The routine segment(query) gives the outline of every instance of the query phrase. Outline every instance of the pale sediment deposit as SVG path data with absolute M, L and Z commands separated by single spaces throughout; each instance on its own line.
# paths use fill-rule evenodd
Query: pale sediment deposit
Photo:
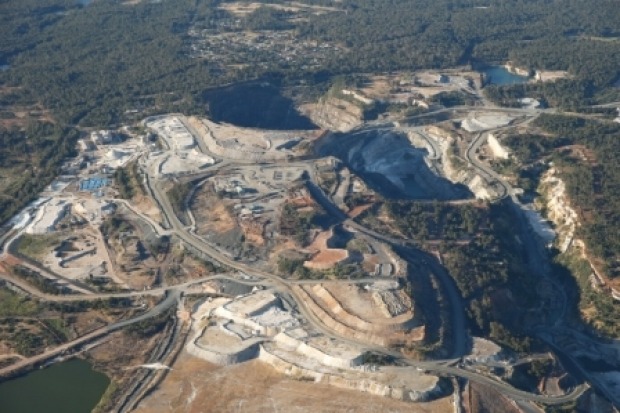
M 345 100 L 332 97 L 322 99 L 316 104 L 307 106 L 304 110 L 312 120 L 316 124 L 325 129 L 343 132 L 348 131 L 363 123 L 363 111 L 361 107 Z
M 256 358 L 269 364 L 282 373 L 296 378 L 313 380 L 342 388 L 355 390 L 406 401 L 430 400 L 443 394 L 439 378 L 405 368 L 379 367 L 365 364 L 364 349 L 353 344 L 349 344 L 324 335 L 305 325 L 294 315 L 285 309 L 278 295 L 270 290 L 260 290 L 234 300 L 218 299 L 202 303 L 193 313 L 193 334 L 186 347 L 189 354 L 219 365 L 230 365 Z M 347 312 L 340 306 L 341 315 L 352 323 L 374 332 L 370 335 L 380 336 L 373 331 L 385 330 L 387 325 L 373 325 Z M 336 300 L 328 291 L 321 287 L 317 291 L 326 297 L 332 297 L 332 306 L 337 310 Z M 387 327 L 393 339 L 404 334 L 397 331 L 397 324 Z M 405 324 L 411 316 L 401 312 L 394 320 Z M 349 327 L 346 331 L 340 333 L 356 332 Z M 383 318 L 389 324 L 390 319 L 387 315 Z M 334 327 L 323 319 L 328 328 Z
M 579 217 L 576 211 L 570 204 L 566 191 L 566 187 L 564 181 L 558 177 L 555 168 L 551 168 L 543 177 L 541 183 L 541 191 L 545 196 L 547 215 L 549 219 L 553 222 L 558 238 L 557 244 L 560 251 L 564 253 L 573 247 L 580 255 L 584 259 L 588 261 L 592 271 L 590 278 L 592 285 L 595 289 L 606 288 L 615 300 L 620 301 L 620 291 L 614 286 L 610 286 L 606 277 L 596 268 L 587 252 L 586 245 L 584 241 L 575 237 L 576 230 L 580 225 Z
M 209 165 L 211 165 L 215 162 L 213 158 L 207 155 L 201 153 L 194 149 L 191 150 L 172 154 L 163 161 L 161 165 L 161 173 L 167 175 L 189 173 L 198 171 Z
M 544 174 L 541 181 L 541 188 L 545 198 L 547 214 L 548 218 L 554 223 L 558 238 L 558 244 L 560 252 L 566 252 L 572 243 L 576 230 L 579 225 L 578 214 L 570 205 L 567 197 L 565 183 L 557 175 L 557 171 L 552 168 Z
M 66 214 L 70 209 L 72 204 L 64 199 L 55 198 L 48 201 L 38 209 L 32 222 L 26 230 L 27 233 L 34 234 L 45 234 L 53 231 L 56 225 Z
M 501 144 L 495 135 L 490 132 L 487 136 L 487 142 L 492 153 L 495 158 L 504 159 L 508 159 L 510 155 L 509 151 L 504 147 Z
M 186 348 L 189 353 L 195 356 L 216 364 L 223 365 L 227 365 L 234 364 L 246 361 L 256 357 L 258 353 L 258 344 L 263 340 L 259 337 L 253 337 L 250 332 L 247 334 L 240 333 L 222 323 L 212 326 L 208 326 L 195 334 L 190 340 Z
M 477 199 L 491 199 L 497 197 L 497 191 L 490 186 L 486 180 L 469 167 L 468 162 L 454 153 L 454 147 L 458 142 L 456 136 L 449 132 L 440 128 L 434 126 L 427 128 L 429 138 L 436 141 L 441 152 L 441 165 L 444 176 L 453 183 L 466 186 Z
M 479 132 L 509 125 L 515 118 L 509 116 L 500 114 L 478 113 L 474 113 L 462 121 L 461 127 L 468 132 Z
M 560 79 L 569 77 L 569 72 L 561 70 L 556 71 L 546 70 L 539 70 L 541 69 L 535 71 L 535 80 L 543 82 L 554 81 Z
M 435 156 L 426 145 L 422 148 L 411 146 L 419 141 L 422 143 L 421 137 L 393 131 L 383 131 L 379 130 L 342 135 L 330 135 L 323 138 L 317 148 L 320 154 L 324 156 L 335 156 L 344 161 L 350 169 L 364 177 L 368 183 L 383 194 L 393 197 L 405 197 L 415 199 L 460 199 L 470 197 L 470 193 L 464 185 L 456 185 L 440 175 L 440 169 L 434 164 Z
M 365 373 L 363 369 L 340 373 L 332 371 L 321 369 L 306 365 L 307 362 L 284 351 L 263 346 L 260 351 L 259 359 L 268 363 L 278 371 L 289 376 L 312 380 L 316 382 L 329 384 L 335 387 L 360 391 L 375 395 L 406 401 L 419 402 L 431 400 L 440 396 L 444 391 L 441 386 L 440 378 L 410 371 L 412 369 L 391 367 L 379 368 L 371 372 Z
M 305 131 L 292 131 L 282 132 L 258 130 L 249 128 L 242 128 L 231 125 L 215 123 L 206 119 L 199 120 L 192 118 L 188 121 L 194 126 L 210 151 L 216 155 L 231 159 L 250 160 L 270 160 L 274 161 L 287 159 L 294 154 L 290 148 L 294 148 L 297 143 L 301 141 Z

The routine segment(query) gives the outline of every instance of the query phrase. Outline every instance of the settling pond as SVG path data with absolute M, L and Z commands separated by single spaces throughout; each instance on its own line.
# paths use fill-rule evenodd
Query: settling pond
M 37 412 L 56 413 L 90 413 L 100 400 L 110 382 L 107 376 L 102 373 L 93 370 L 91 365 L 86 361 L 78 359 L 72 359 L 40 370 L 36 370 L 15 379 L 0 383 L 0 413 L 33 413 Z
M 523 83 L 527 82 L 529 78 L 524 76 L 520 76 L 510 72 L 503 66 L 490 66 L 480 70 L 485 76 L 487 83 L 498 85 L 507 85 Z

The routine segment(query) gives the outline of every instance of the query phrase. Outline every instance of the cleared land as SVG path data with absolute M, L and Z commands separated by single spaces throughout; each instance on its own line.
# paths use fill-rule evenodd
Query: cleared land
M 157 392 L 142 402 L 136 413 L 149 413 L 180 412 L 195 413 L 207 411 L 211 413 L 232 412 L 256 413 L 261 412 L 347 412 L 366 413 L 393 412 L 424 413 L 452 411 L 451 398 L 445 398 L 431 403 L 413 404 L 365 394 L 354 391 L 341 390 L 327 385 L 293 380 L 280 375 L 270 367 L 258 361 L 254 361 L 226 367 L 219 367 L 183 353 L 179 358 Z

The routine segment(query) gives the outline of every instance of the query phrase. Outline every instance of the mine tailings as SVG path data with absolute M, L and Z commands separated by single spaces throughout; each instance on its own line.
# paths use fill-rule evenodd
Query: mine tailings
M 33 371 L 13 379 L 0 383 L 0 412 L 21 413 L 43 412 L 50 413 L 89 413 L 98 403 L 110 383 L 110 379 L 103 373 L 93 370 L 91 364 L 81 359 L 71 359 L 48 367 Z

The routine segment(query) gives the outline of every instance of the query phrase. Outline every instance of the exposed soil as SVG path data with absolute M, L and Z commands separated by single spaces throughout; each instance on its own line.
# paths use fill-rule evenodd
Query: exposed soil
M 192 209 L 197 225 L 196 229 L 198 234 L 203 235 L 211 232 L 222 233 L 232 230 L 237 227 L 236 221 L 227 208 L 224 202 L 218 199 L 215 194 L 202 189 L 196 196 L 192 204 Z
M 393 412 L 424 413 L 452 411 L 451 398 L 446 398 L 430 403 L 408 403 L 348 390 L 343 390 L 326 385 L 293 380 L 282 376 L 269 366 L 259 361 L 254 361 L 226 367 L 219 367 L 184 353 L 176 361 L 173 369 L 154 393 L 142 401 L 135 413 L 153 413 L 174 412 L 199 413 L 242 412 L 246 413 L 273 412 L 299 413 L 304 412 L 345 412 L 368 413 Z

